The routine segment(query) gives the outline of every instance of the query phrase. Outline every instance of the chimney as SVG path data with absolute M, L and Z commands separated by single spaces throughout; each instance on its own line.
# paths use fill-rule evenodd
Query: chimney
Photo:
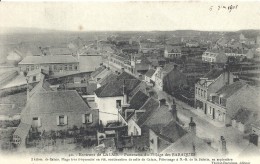
M 249 143 L 251 143 L 255 145 L 256 146 L 258 146 L 258 135 L 253 133 L 249 135 Z
M 171 106 L 171 112 L 173 116 L 173 120 L 176 121 L 178 121 L 177 113 L 176 104 L 173 98 L 173 104 Z
M 167 105 L 166 104 L 166 99 L 160 99 L 159 101 L 160 107 L 163 106 Z
M 125 106 L 128 102 L 128 98 L 127 91 L 126 92 L 127 88 L 126 90 L 125 79 L 123 82 L 123 103 Z
M 222 155 L 226 155 L 227 153 L 226 145 L 226 141 L 224 137 L 222 136 L 220 137 L 219 146 L 220 146 L 219 150 Z
M 192 151 L 196 156 L 196 148 L 194 143 L 192 143 Z
M 191 133 L 194 133 L 192 134 L 196 135 L 196 125 L 194 121 L 193 122 L 193 117 L 190 117 L 189 129 Z
M 133 133 L 131 133 L 131 138 L 130 139 L 131 145 L 134 145 Z
M 29 94 L 29 77 L 26 77 L 27 87 L 26 85 L 27 91 L 27 101 L 28 101 L 30 97 Z

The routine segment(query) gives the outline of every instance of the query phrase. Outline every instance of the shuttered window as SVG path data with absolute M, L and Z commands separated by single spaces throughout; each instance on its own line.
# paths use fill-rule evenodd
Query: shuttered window
M 83 124 L 88 123 L 92 123 L 93 122 L 93 118 L 91 117 L 93 117 L 91 113 L 87 114 L 83 114 L 82 117 L 82 122 Z
M 67 125 L 68 119 L 69 118 L 65 115 L 59 115 L 59 117 L 58 115 L 56 119 L 57 125 Z

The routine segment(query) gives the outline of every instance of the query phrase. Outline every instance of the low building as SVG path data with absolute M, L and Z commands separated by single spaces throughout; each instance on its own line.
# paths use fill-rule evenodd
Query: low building
M 73 56 L 67 55 L 57 55 L 53 56 L 26 56 L 18 65 L 20 69 L 21 72 L 28 72 L 36 69 L 43 68 L 44 70 L 48 70 L 50 74 L 55 74 L 74 73 L 79 71 L 79 61 L 75 58 Z
M 164 52 L 164 57 L 167 58 L 172 58 L 170 59 L 175 58 L 180 58 L 182 56 L 181 47 L 179 46 L 175 46 L 167 45 Z
M 202 61 L 212 63 L 226 63 L 228 60 L 228 58 L 225 53 L 219 50 L 211 49 L 213 50 L 208 50 L 203 53 L 202 56 Z

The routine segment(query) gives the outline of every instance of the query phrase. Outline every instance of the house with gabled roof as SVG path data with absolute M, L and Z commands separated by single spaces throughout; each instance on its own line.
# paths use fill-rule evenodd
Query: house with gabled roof
M 238 113 L 239 109 L 244 108 L 258 109 L 259 108 L 259 104 L 258 99 L 260 95 L 259 93 L 259 89 L 257 87 L 253 86 L 241 81 L 237 81 L 229 85 L 224 86 L 214 93 L 210 94 L 210 98 L 207 102 L 207 115 L 214 120 L 221 123 L 226 124 L 230 124 L 232 123 L 232 119 L 236 118 L 236 116 Z
M 22 110 L 21 115 L 21 124 L 16 130 L 13 137 L 14 143 L 21 145 L 25 143 L 28 136 L 29 131 L 34 132 L 40 133 L 52 131 L 68 130 L 69 128 L 78 127 L 96 127 L 99 122 L 98 114 L 98 110 L 92 109 L 89 106 L 75 90 L 57 91 L 52 91 L 48 84 L 42 79 L 31 91 L 28 91 L 28 97 L 26 107 Z M 26 131 L 23 130 L 26 129 Z
M 224 86 L 228 84 L 232 84 L 233 82 L 237 80 L 236 76 L 235 76 L 231 73 L 228 71 L 221 69 L 212 69 L 203 77 L 199 79 L 199 80 L 195 85 L 195 108 L 197 108 L 197 109 L 205 114 L 209 113 L 209 111 L 207 111 L 207 101 L 210 97 L 211 94 L 214 93 Z
M 138 89 L 142 84 L 140 80 L 137 79 L 133 76 L 125 72 L 123 72 L 114 80 L 111 81 L 95 90 L 95 101 L 99 110 L 100 114 L 100 119 L 104 125 L 105 125 L 110 122 L 114 122 L 119 120 L 119 111 L 123 106 L 128 104 L 128 97 L 132 96 L 133 92 L 134 91 Z

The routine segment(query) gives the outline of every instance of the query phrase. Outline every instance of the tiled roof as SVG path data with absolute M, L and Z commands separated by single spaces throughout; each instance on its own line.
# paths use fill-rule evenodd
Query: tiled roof
M 172 143 L 174 142 L 183 136 L 187 133 L 178 123 L 175 122 L 177 121 L 172 121 L 166 125 L 162 124 L 151 126 L 151 129 L 160 137 L 161 137 L 167 141 Z
M 130 101 L 130 104 L 129 109 L 133 109 L 138 110 L 142 107 L 149 97 L 144 93 L 142 91 L 138 91 L 132 98 Z
M 94 95 L 94 91 L 97 89 L 97 84 L 95 83 L 91 83 L 87 85 L 87 95 Z
M 51 87 L 50 89 L 50 85 L 45 79 L 41 79 L 29 92 L 29 97 L 32 97 L 35 93 L 40 92 L 52 91 Z
M 152 77 L 155 72 L 155 70 L 153 69 L 149 69 L 146 73 L 145 75 L 148 77 Z
M 106 69 L 103 67 L 99 67 L 91 73 L 91 77 L 95 78 L 96 76 L 104 70 Z
M 132 75 L 130 75 L 130 74 L 126 72 L 122 72 L 118 77 L 117 79 L 138 79 Z
M 207 155 L 214 156 L 218 156 L 218 154 L 216 150 L 209 146 L 206 142 L 199 138 L 195 135 L 191 133 L 187 133 L 186 135 L 180 138 L 180 139 L 173 143 L 168 147 L 164 150 L 163 149 L 162 153 L 194 153 L 194 148 L 195 150 L 196 156 Z
M 78 63 L 77 59 L 75 57 L 68 55 L 57 55 L 53 56 L 47 55 L 49 56 L 27 56 L 18 64 L 46 64 L 63 63 Z
M 143 106 L 141 109 L 141 110 L 145 110 L 145 112 L 136 120 L 138 125 L 141 126 L 142 126 L 147 119 L 152 115 L 153 111 L 155 111 L 158 107 L 159 109 L 159 102 L 156 100 L 152 98 L 150 98 Z
M 102 86 L 96 90 L 95 91 L 96 95 L 99 97 L 110 97 L 123 96 L 123 86 L 125 80 L 126 92 L 128 93 L 132 91 L 134 89 L 139 85 L 141 81 L 136 79 L 118 79 L 120 78 L 116 79 L 118 80 L 112 81 Z
M 214 69 L 210 71 L 202 78 L 208 78 L 208 80 L 213 80 L 220 76 L 224 71 L 220 69 Z
M 175 46 L 167 45 L 166 48 L 169 53 L 177 52 L 181 52 L 181 47 L 179 46 Z
M 181 85 L 185 85 L 187 84 L 187 80 L 185 75 L 177 69 L 174 69 L 168 73 L 164 78 L 164 86 L 166 90 L 170 91 L 170 92 L 175 90 L 175 87 L 177 87 Z
M 173 117 L 171 112 L 170 111 L 168 106 L 164 105 L 152 111 L 151 115 L 149 115 L 144 123 L 144 124 L 148 126 L 148 127 L 161 124 L 166 125 L 171 121 L 172 121 Z
M 166 74 L 173 70 L 174 68 L 174 63 L 168 63 L 170 64 L 165 64 L 165 65 L 162 70 L 162 72 L 165 72 Z
M 227 98 L 234 94 L 236 92 L 240 89 L 246 85 L 246 83 L 241 81 L 238 81 L 232 84 L 228 85 L 227 85 L 223 87 L 219 90 L 216 92 L 216 94 L 221 95 L 223 99 L 224 98 Z
M 114 80 L 116 80 L 117 77 L 118 76 L 113 73 L 110 73 L 110 74 L 102 79 L 101 79 L 97 82 L 102 86 Z
M 89 107 L 75 90 L 67 90 L 65 91 L 59 91 L 39 92 L 34 94 L 33 96 L 27 104 L 21 115 L 22 121 L 26 123 L 26 122 L 30 120 L 26 116 L 26 115 L 31 114 L 41 114 L 39 113 L 51 114 L 63 112 L 80 112 L 90 110 L 90 107 Z
M 14 136 L 19 136 L 23 142 L 25 140 L 28 134 L 31 127 L 31 125 L 29 124 L 23 123 L 21 122 L 15 131 L 13 135 Z

